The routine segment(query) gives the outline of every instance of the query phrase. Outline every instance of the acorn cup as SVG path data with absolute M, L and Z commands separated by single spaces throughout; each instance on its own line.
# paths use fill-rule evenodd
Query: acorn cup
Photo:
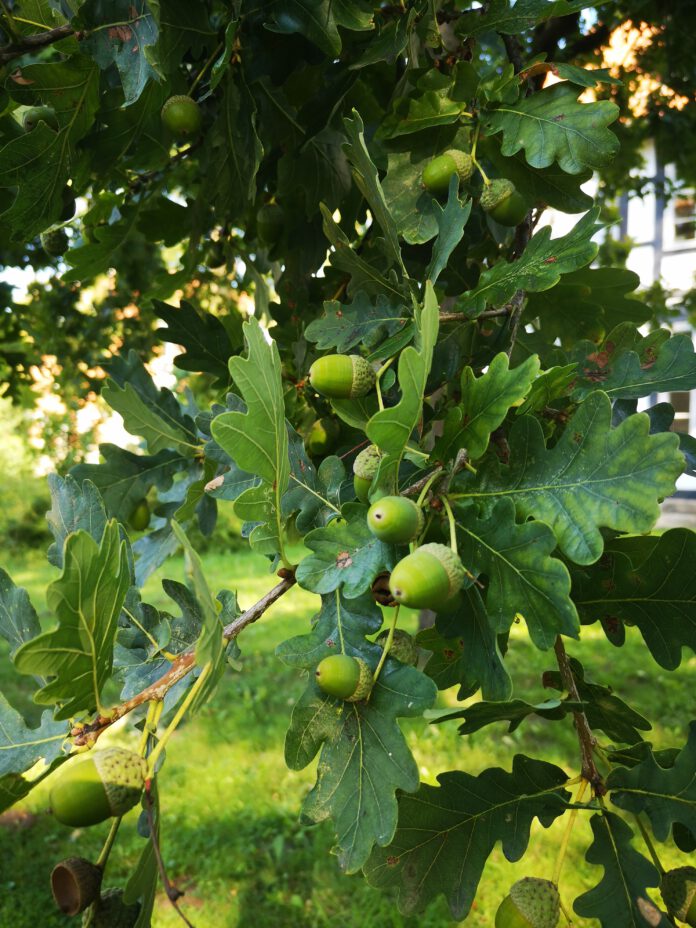
M 429 608 L 437 610 L 459 591 L 464 581 L 465 570 L 457 554 L 445 544 L 430 543 L 420 547 L 397 563 L 390 576 L 390 590 L 395 601 L 410 608 L 422 609 Z
M 491 181 L 482 192 L 480 202 L 482 207 L 495 221 L 504 226 L 513 227 L 519 224 L 525 217 L 527 210 L 526 204 L 511 180 L 500 178 Z
M 318 685 L 326 693 L 337 698 L 350 702 L 357 702 L 366 698 L 370 693 L 372 686 L 372 672 L 366 662 L 360 658 L 356 658 L 343 654 L 335 654 L 324 658 L 318 665 L 315 672 L 315 677 Z
M 74 857 L 60 861 L 53 869 L 51 876 L 51 890 L 57 906 L 65 914 L 71 916 L 78 914 L 83 911 L 99 898 L 103 873 L 100 867 L 83 858 Z
M 427 164 L 422 174 L 423 184 L 430 193 L 436 196 L 443 196 L 447 194 L 451 177 L 456 174 L 460 181 L 468 179 L 472 175 L 474 168 L 474 164 L 470 154 L 458 150 L 450 149 L 441 155 L 434 158 Z
M 381 458 L 381 453 L 376 445 L 370 445 L 358 454 L 353 465 L 354 481 L 354 488 L 357 498 L 362 502 L 367 502 L 373 478 L 377 472 Z
M 684 866 L 668 871 L 663 875 L 660 888 L 663 900 L 669 914 L 690 926 L 696 926 L 696 868 L 692 866 Z
M 526 877 L 514 884 L 498 909 L 495 920 L 495 928 L 556 928 L 560 915 L 560 898 L 556 885 L 548 880 Z
M 412 635 L 405 631 L 400 629 L 395 629 L 391 646 L 388 653 L 389 657 L 395 658 L 402 663 L 413 666 L 418 662 L 418 648 Z M 377 644 L 384 649 L 389 632 L 386 630 L 380 634 L 376 640 Z
M 421 508 L 409 498 L 400 496 L 386 496 L 374 503 L 370 508 L 367 515 L 368 526 L 373 535 L 383 542 L 394 544 L 406 544 L 419 535 L 423 528 L 424 518 Z
M 133 928 L 137 922 L 141 906 L 137 903 L 128 905 L 123 902 L 123 890 L 118 888 L 106 890 L 96 904 L 90 921 L 86 912 L 83 916 L 83 926 L 89 925 L 89 928 Z
M 59 228 L 46 231 L 40 234 L 40 239 L 41 245 L 46 254 L 52 257 L 60 257 L 68 250 L 69 244 L 69 239 L 64 229 Z
M 143 758 L 130 751 L 114 747 L 80 756 L 61 769 L 50 792 L 50 803 L 53 814 L 61 823 L 74 827 L 82 827 L 97 824 L 109 818 L 122 816 L 139 802 L 145 783 L 147 764 Z
M 320 394 L 329 398 L 344 399 L 360 397 L 366 394 L 373 388 L 376 381 L 376 375 L 372 366 L 362 357 L 358 355 L 335 355 L 319 357 L 311 366 L 309 373 L 309 380 L 312 387 Z

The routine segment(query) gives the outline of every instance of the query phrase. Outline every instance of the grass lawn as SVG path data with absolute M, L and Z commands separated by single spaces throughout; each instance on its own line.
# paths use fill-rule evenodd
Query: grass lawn
M 390 899 L 367 886 L 360 876 L 343 876 L 331 854 L 331 825 L 309 826 L 298 820 L 302 799 L 313 783 L 314 766 L 300 773 L 288 771 L 283 760 L 283 737 L 293 702 L 303 689 L 302 677 L 273 657 L 276 643 L 307 628 L 318 599 L 296 587 L 240 638 L 244 666 L 241 672 L 228 671 L 213 701 L 173 736 L 160 780 L 163 820 L 162 847 L 171 878 L 187 892 L 182 902 L 195 928 L 321 928 L 338 924 L 343 928 L 432 928 L 454 925 L 441 898 L 418 918 L 401 917 Z M 10 928 L 52 928 L 76 923 L 55 912 L 48 888 L 48 877 L 53 864 L 65 856 L 96 857 L 109 826 L 73 831 L 56 823 L 46 811 L 47 791 L 44 784 L 19 808 L 0 818 L 0 926 Z M 465 738 L 458 737 L 454 723 L 434 727 L 411 719 L 403 727 L 425 781 L 434 782 L 437 773 L 457 766 L 473 773 L 495 764 L 509 769 L 514 753 L 522 752 L 559 764 L 574 777 L 578 771 L 578 751 L 571 722 L 548 722 L 538 719 L 526 722 L 510 736 L 502 723 Z M 650 737 L 659 747 L 684 744 L 687 696 L 696 690 L 696 657 L 685 662 L 678 676 L 664 673 L 652 661 L 634 629 L 624 649 L 610 647 L 596 628 L 584 629 L 582 646 L 570 645 L 569 652 L 583 659 L 588 677 L 610 685 L 634 707 L 660 722 Z M 511 866 L 498 847 L 489 860 L 475 907 L 463 924 L 476 928 L 491 928 L 497 905 L 509 884 L 522 875 L 550 876 L 564 821 L 546 831 L 536 824 L 526 858 Z M 242 606 L 248 606 L 274 583 L 264 560 L 249 554 L 208 555 L 204 561 L 212 589 L 237 589 Z M 547 697 L 541 685 L 541 671 L 553 666 L 552 654 L 538 652 L 518 630 L 514 635 L 508 661 L 518 696 L 537 702 Z M 599 881 L 602 870 L 586 865 L 581 855 L 590 831 L 581 812 L 560 886 L 567 902 Z M 3 564 L 17 583 L 26 586 L 37 609 L 45 611 L 44 588 L 56 572 L 34 555 Z M 136 812 L 125 820 L 107 872 L 106 885 L 119 885 L 126 877 L 142 843 L 135 830 Z M 18 708 L 28 709 L 30 694 L 9 668 L 5 651 L 0 651 L 0 688 Z M 182 924 L 162 894 L 157 900 L 153 926 L 167 928 Z M 146 591 L 149 600 L 163 607 L 168 601 L 155 578 Z M 165 564 L 165 576 L 183 580 L 183 562 L 178 558 Z M 134 743 L 133 730 L 125 725 L 113 736 L 123 744 Z M 440 694 L 439 705 L 453 705 L 454 691 Z M 664 864 L 676 864 L 678 858 L 663 848 Z

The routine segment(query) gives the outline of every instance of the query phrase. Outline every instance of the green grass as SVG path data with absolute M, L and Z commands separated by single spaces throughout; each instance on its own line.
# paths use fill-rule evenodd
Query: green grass
M 172 737 L 160 781 L 163 820 L 162 847 L 170 877 L 187 892 L 182 902 L 195 928 L 319 928 L 340 923 L 341 928 L 442 928 L 453 924 L 442 898 L 416 919 L 399 916 L 392 899 L 370 888 L 360 876 L 342 876 L 331 853 L 331 825 L 309 826 L 298 820 L 302 799 L 313 783 L 314 767 L 299 773 L 285 768 L 282 743 L 292 704 L 304 687 L 302 676 L 273 657 L 276 643 L 307 628 L 318 599 L 296 587 L 240 638 L 244 670 L 228 672 L 213 701 Z M 19 809 L 0 820 L 0 926 L 50 928 L 75 923 L 55 912 L 47 886 L 52 864 L 69 855 L 97 856 L 107 826 L 80 831 L 59 826 L 46 811 L 48 789 L 42 784 Z M 425 781 L 433 783 L 439 772 L 457 767 L 475 773 L 494 764 L 509 769 L 514 753 L 523 752 L 563 766 L 572 776 L 578 772 L 578 751 L 571 722 L 555 723 L 532 720 L 510 735 L 502 723 L 463 739 L 452 725 L 429 726 L 423 721 L 408 721 L 403 727 Z M 685 696 L 696 687 L 696 658 L 685 662 L 678 675 L 664 673 L 652 662 L 635 631 L 623 649 L 610 647 L 596 628 L 583 629 L 583 643 L 568 649 L 583 659 L 589 677 L 613 685 L 616 692 L 658 724 L 650 737 L 658 746 L 681 745 L 685 739 Z M 510 865 L 496 848 L 484 873 L 476 905 L 464 923 L 472 928 L 490 928 L 498 902 L 509 884 L 524 874 L 549 876 L 564 822 L 546 831 L 538 825 L 533 828 L 529 850 L 523 861 Z M 211 587 L 237 589 L 242 606 L 249 605 L 274 583 L 264 560 L 247 554 L 207 555 L 205 565 Z M 519 628 L 515 630 L 508 662 L 518 694 L 532 701 L 545 699 L 540 673 L 553 664 L 551 656 L 534 650 Z M 562 880 L 562 892 L 568 902 L 598 881 L 601 873 L 581 859 L 589 831 L 582 813 L 578 820 Z M 15 580 L 28 589 L 36 607 L 45 615 L 44 588 L 56 572 L 34 556 L 4 564 Z M 143 842 L 135 831 L 135 812 L 124 823 L 106 875 L 108 886 L 124 882 Z M 5 652 L 0 652 L 0 687 L 16 706 L 31 709 L 29 679 L 13 675 Z M 153 926 L 166 928 L 182 924 L 161 894 L 157 901 Z M 168 602 L 157 580 L 151 581 L 146 592 L 149 600 L 162 607 Z M 124 724 L 108 736 L 125 744 L 134 743 L 133 729 Z M 181 559 L 168 562 L 165 575 L 182 579 Z M 440 694 L 439 705 L 453 705 L 454 692 Z M 662 848 L 666 865 L 677 861 L 673 854 Z

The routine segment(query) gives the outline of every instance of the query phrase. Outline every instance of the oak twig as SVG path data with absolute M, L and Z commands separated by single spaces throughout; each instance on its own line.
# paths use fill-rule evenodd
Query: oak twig
M 596 796 L 603 796 L 606 791 L 603 779 L 595 764 L 593 749 L 596 742 L 584 711 L 573 711 L 574 721 L 580 746 L 582 766 L 582 777 L 589 782 Z M 557 636 L 554 646 L 554 649 L 564 687 L 574 702 L 582 702 L 579 694 L 569 658 L 561 637 Z
M 168 691 L 195 667 L 195 647 L 192 646 L 177 657 L 168 671 L 157 681 L 128 700 L 115 707 L 109 716 L 98 715 L 90 724 L 78 726 L 71 732 L 75 746 L 92 745 L 107 728 L 139 706 L 154 700 L 162 700 Z M 242 630 L 260 618 L 268 608 L 291 588 L 296 581 L 293 572 L 283 568 L 279 573 L 281 581 L 252 606 L 224 628 L 223 635 L 226 642 L 236 638 Z
M 68 24 L 64 24 L 53 29 L 38 33 L 27 35 L 0 48 L 0 64 L 6 63 L 28 53 L 48 46 L 76 34 L 74 28 Z

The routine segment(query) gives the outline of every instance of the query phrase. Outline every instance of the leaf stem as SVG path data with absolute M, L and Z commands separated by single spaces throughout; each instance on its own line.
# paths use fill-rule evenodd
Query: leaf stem
M 567 852 L 574 825 L 577 818 L 578 808 L 573 808 L 570 812 L 567 824 L 559 850 L 557 857 L 552 879 L 552 881 L 558 888 L 563 865 Z M 579 785 L 575 799 L 576 804 L 581 803 L 583 796 L 588 785 L 588 781 L 582 778 Z
M 202 669 L 200 674 L 184 698 L 171 721 L 163 733 L 157 744 L 151 753 L 148 758 L 148 778 L 151 778 L 154 774 L 157 761 L 171 736 L 175 732 L 195 698 L 200 691 L 211 669 L 211 663 L 206 663 Z
M 486 173 L 480 164 L 476 157 L 476 153 L 480 129 L 480 124 L 477 124 L 474 133 L 471 151 L 471 158 L 473 163 L 481 175 L 485 186 L 489 186 L 491 182 Z
M 447 514 L 450 531 L 450 546 L 454 553 L 458 553 L 456 530 L 456 522 L 449 500 L 446 496 L 441 497 L 443 505 Z
M 416 501 L 416 506 L 421 507 L 430 488 L 437 478 L 442 475 L 442 470 L 438 469 L 431 474 L 423 486 Z
M 647 847 L 653 862 L 660 875 L 664 874 L 665 870 L 660 860 L 654 845 L 648 831 L 639 814 L 633 814 L 633 817 L 640 831 L 644 841 Z
M 193 97 L 193 92 L 210 66 L 223 48 L 223 44 L 221 41 L 205 63 L 192 83 L 189 90 L 189 96 Z
M 115 841 L 122 820 L 122 816 L 113 820 L 107 837 L 101 852 L 96 862 L 96 866 L 100 868 L 103 871 L 104 870 Z
M 385 662 L 393 642 L 394 634 L 396 628 L 400 606 L 401 605 L 397 604 L 394 611 L 386 640 L 383 647 L 383 651 L 376 669 L 373 675 L 373 686 L 376 683 L 383 666 Z

